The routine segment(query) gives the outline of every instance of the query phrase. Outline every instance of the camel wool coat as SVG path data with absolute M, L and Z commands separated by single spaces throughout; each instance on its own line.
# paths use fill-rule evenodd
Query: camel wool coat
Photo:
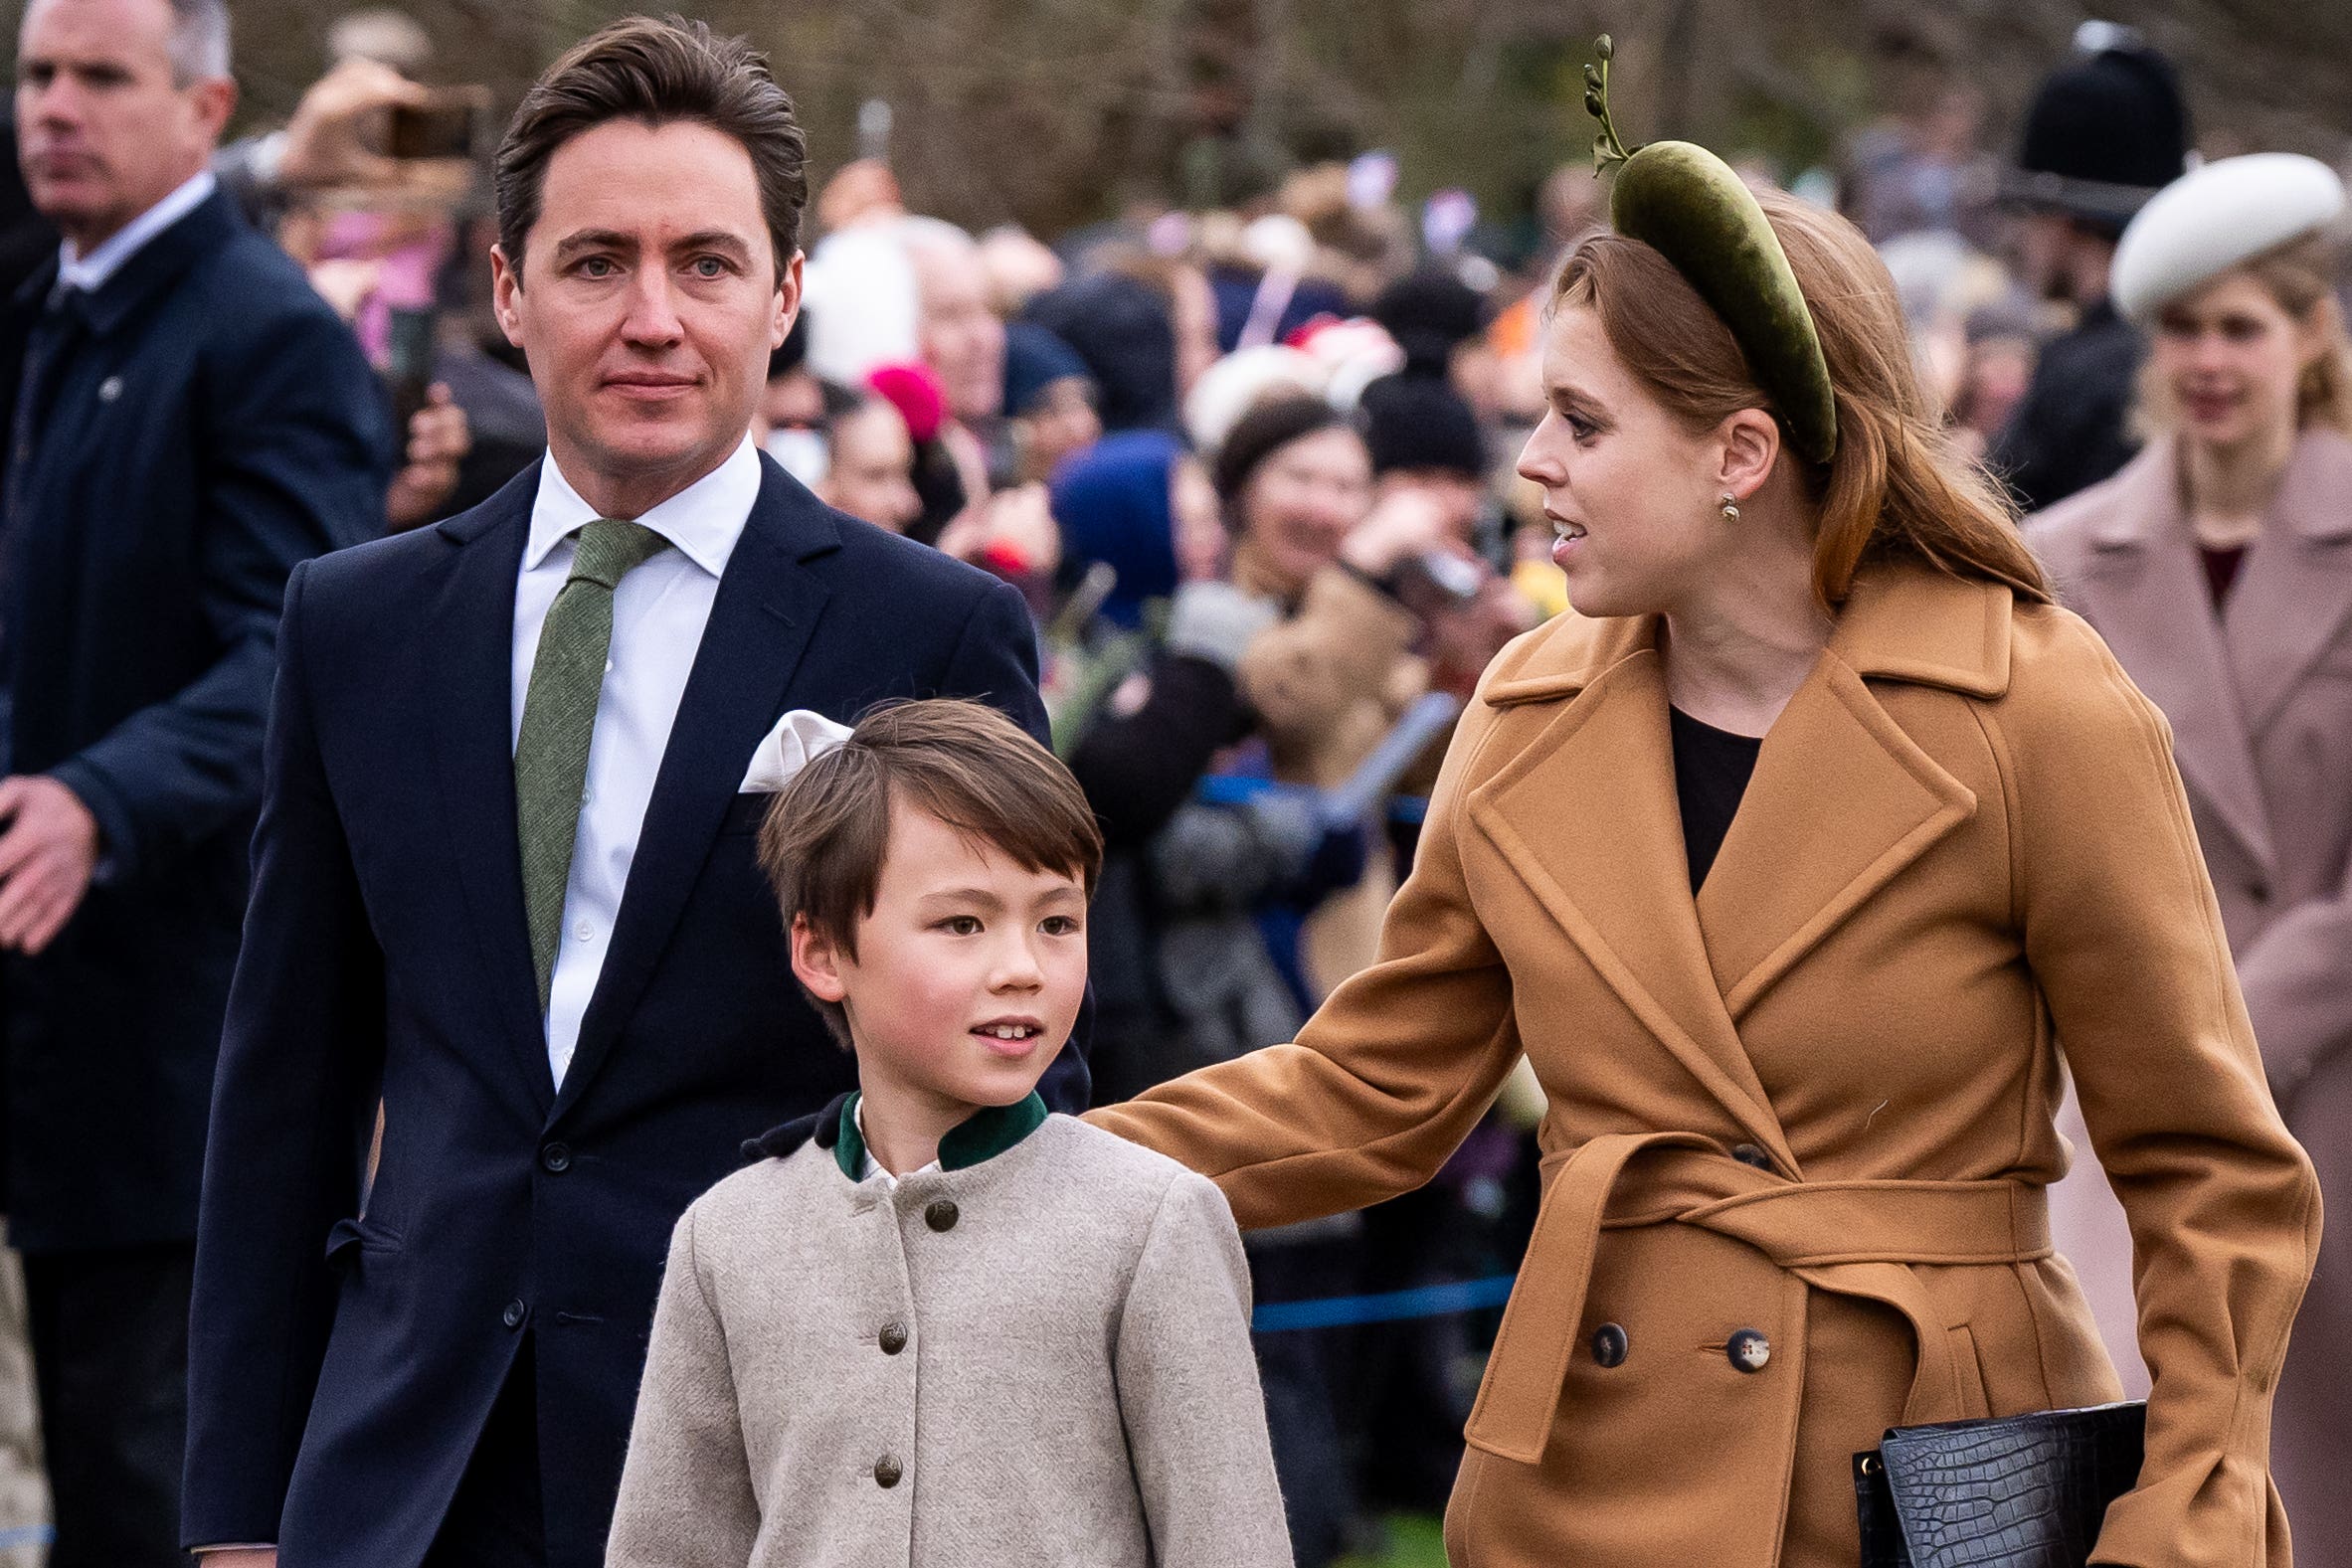
M 2172 726 L 2190 804 L 2262 1056 L 2290 1128 L 2309 1149 L 2330 1203 L 2352 1202 L 2352 438 L 2314 430 L 2298 436 L 2266 516 L 2220 613 L 2216 613 L 2182 500 L 2175 443 L 2158 439 L 2117 475 L 2026 523 L 2064 602 L 2089 619 Z M 2352 1247 L 2341 1234 L 2328 1238 L 2297 1321 L 2277 1401 L 2274 1466 L 2306 1568 L 2352 1568 L 2352 1500 L 2342 1482 L 2352 1464 Z M 2083 1245 L 2080 1265 L 2103 1322 L 2127 1321 L 2132 1248 L 2120 1215 L 2094 1172 L 2079 1170 L 2053 1192 L 2054 1216 Z
M 1891 1426 L 2084 1405 L 2117 1397 L 2116 1380 L 2069 1266 L 2050 1249 L 2044 1191 L 2071 1158 L 2053 1128 L 2063 1049 L 2142 1254 L 2143 1338 L 2156 1376 L 2140 1484 L 2111 1508 L 2093 1560 L 2142 1568 L 2284 1568 L 2290 1547 L 2267 1468 L 2269 1400 L 2320 1229 L 2316 1183 L 2267 1090 L 2161 720 L 2078 616 L 1917 567 L 1876 566 L 1860 579 L 1825 653 L 1773 727 L 1719 856 L 1694 901 L 1681 838 L 1655 619 L 1558 619 L 1512 644 L 1489 672 L 1448 754 L 1413 871 L 1390 912 L 1378 963 L 1337 990 L 1297 1039 L 1185 1077 L 1090 1119 L 1215 1178 L 1245 1228 L 1376 1202 L 1430 1177 L 1525 1053 L 1547 1094 L 1541 1211 L 1475 1407 L 1445 1532 L 1456 1568 L 1852 1568 L 1859 1552 L 1850 1458 Z

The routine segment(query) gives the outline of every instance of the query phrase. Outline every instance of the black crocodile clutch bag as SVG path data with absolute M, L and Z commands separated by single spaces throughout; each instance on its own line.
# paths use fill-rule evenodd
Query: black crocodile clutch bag
M 2135 1485 L 2142 1459 L 2146 1404 L 2133 1402 L 1995 1419 L 1890 1429 L 1878 1450 L 1855 1456 L 1854 1473 L 1861 1529 L 1861 1568 L 2085 1568 L 2109 1503 Z

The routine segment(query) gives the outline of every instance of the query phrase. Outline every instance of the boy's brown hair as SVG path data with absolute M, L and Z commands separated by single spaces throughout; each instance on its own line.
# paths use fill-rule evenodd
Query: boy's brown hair
M 759 837 L 758 854 L 789 924 L 796 916 L 853 959 L 856 925 L 875 908 L 894 806 L 912 804 L 1032 871 L 1061 873 L 1081 882 L 1091 900 L 1104 852 L 1100 829 L 1078 784 L 1061 762 L 1001 712 L 973 700 L 933 699 L 896 704 L 867 714 L 840 746 L 812 760 L 773 800 Z M 845 1014 L 838 1005 L 811 998 L 838 1042 L 850 1044 Z

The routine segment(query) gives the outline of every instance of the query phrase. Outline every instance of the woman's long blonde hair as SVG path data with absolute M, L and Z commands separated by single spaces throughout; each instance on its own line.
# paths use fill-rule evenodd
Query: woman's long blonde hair
M 2317 327 L 2323 338 L 2320 354 L 2302 372 L 2297 391 L 2297 431 L 2326 430 L 2352 437 L 2352 339 L 2334 295 L 2335 248 L 2322 236 L 2305 236 L 2248 261 L 2235 269 L 2250 275 L 2287 315 L 2306 327 Z M 2141 370 L 2135 423 L 2145 436 L 2169 435 L 2179 424 L 2170 389 L 2151 359 Z
M 1828 464 L 1806 463 L 1783 441 L 1783 459 L 1801 464 L 1806 489 L 1820 507 L 1813 571 L 1815 593 L 1828 608 L 1844 602 L 1860 569 L 1875 560 L 1910 559 L 1954 576 L 2005 583 L 2022 599 L 2047 603 L 2052 596 L 2042 569 L 2017 532 L 2014 509 L 2000 484 L 1955 445 L 1917 380 L 1894 280 L 1861 232 L 1846 220 L 1774 190 L 1757 193 L 1813 316 L 1834 391 L 1839 446 Z M 1773 409 L 1730 331 L 1665 257 L 1647 245 L 1609 233 L 1586 239 L 1565 261 L 1554 289 L 1553 305 L 1593 308 L 1620 359 L 1670 413 L 1697 431 L 1711 431 L 1742 408 Z

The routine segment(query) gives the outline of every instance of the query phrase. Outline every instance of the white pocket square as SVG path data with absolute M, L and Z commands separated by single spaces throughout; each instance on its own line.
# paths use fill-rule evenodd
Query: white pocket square
M 798 709 L 787 712 L 754 752 L 739 792 L 777 792 L 786 786 L 813 759 L 841 745 L 853 731 L 811 710 Z

